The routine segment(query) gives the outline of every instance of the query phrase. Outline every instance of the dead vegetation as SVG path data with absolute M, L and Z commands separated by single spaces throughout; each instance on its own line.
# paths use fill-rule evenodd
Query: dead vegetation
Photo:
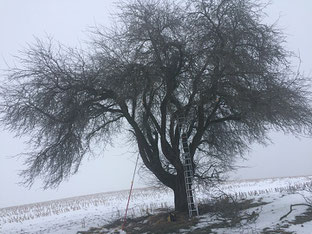
M 239 200 L 232 196 L 224 195 L 219 197 L 212 202 L 203 203 L 199 205 L 200 214 L 202 215 L 207 214 L 211 216 L 214 222 L 201 227 L 196 226 L 202 217 L 197 217 L 189 218 L 187 213 L 173 212 L 164 211 L 154 215 L 149 215 L 142 217 L 128 219 L 124 229 L 126 233 L 157 233 L 161 234 L 170 233 L 174 233 L 180 230 L 190 230 L 194 233 L 213 233 L 212 229 L 217 228 L 238 227 L 242 227 L 247 224 L 253 223 L 258 217 L 261 210 L 260 206 L 267 204 L 260 201 L 255 201 L 252 199 L 243 199 Z M 115 229 L 117 234 L 121 229 L 123 222 L 121 218 L 100 228 L 91 228 L 89 231 L 77 232 L 81 234 L 106 233 L 112 233 Z M 252 212 L 247 210 L 251 208 L 255 208 Z
M 306 206 L 308 207 L 308 211 L 304 213 L 305 214 L 312 210 L 312 182 L 308 182 L 310 183 L 306 183 L 302 189 L 305 193 L 306 192 L 305 194 L 301 194 L 303 197 L 305 201 L 305 203 L 301 203 L 293 204 L 290 205 L 290 209 L 288 213 L 282 216 L 280 219 L 281 220 L 287 217 L 294 209 L 294 207 L 299 206 Z M 310 215 L 311 217 L 308 217 L 311 219 L 306 221 L 311 221 L 312 219 L 312 216 Z M 304 216 L 306 215 L 302 215 Z
M 188 229 L 198 223 L 198 218 L 195 217 L 191 219 L 188 218 L 187 213 L 182 213 L 174 212 L 166 213 L 160 213 L 156 215 L 152 215 L 130 219 L 128 219 L 124 229 L 125 232 L 130 234 L 135 233 L 151 233 L 160 234 L 171 233 L 176 231 L 180 229 Z M 92 228 L 88 231 L 82 232 L 77 232 L 81 234 L 106 233 L 110 233 L 116 229 L 116 233 L 120 233 L 117 230 L 121 229 L 124 220 L 119 219 L 109 224 L 99 228 Z M 174 215 L 175 219 L 171 221 L 170 218 L 170 214 Z
M 208 200 L 201 200 L 199 206 L 200 216 L 189 219 L 186 213 L 180 213 L 174 212 L 167 207 L 158 210 L 154 210 L 157 214 L 150 214 L 150 212 L 140 212 L 148 215 L 135 218 L 128 219 L 124 231 L 127 233 L 160 233 L 158 234 L 174 233 L 181 231 L 188 233 L 202 234 L 203 233 L 215 233 L 214 230 L 224 228 L 234 228 L 242 231 L 242 233 L 252 233 L 271 234 L 275 233 L 290 234 L 294 232 L 286 231 L 291 225 L 299 225 L 304 226 L 306 222 L 312 221 L 312 210 L 311 206 L 312 196 L 312 182 L 307 182 L 303 184 L 294 186 L 289 186 L 281 191 L 287 193 L 300 193 L 303 197 L 306 203 L 298 204 L 308 206 L 308 209 L 302 214 L 295 216 L 293 220 L 287 220 L 286 218 L 291 212 L 281 217 L 281 222 L 273 226 L 260 229 L 256 229 L 255 225 L 263 206 L 267 204 L 262 198 L 256 199 L 248 199 L 238 194 L 228 195 L 219 189 L 212 198 Z M 100 228 L 93 228 L 88 231 L 79 233 L 83 234 L 100 233 L 118 233 L 122 226 L 122 218 Z M 170 214 L 173 214 L 174 219 L 170 219 Z M 296 203 L 292 207 L 296 208 Z

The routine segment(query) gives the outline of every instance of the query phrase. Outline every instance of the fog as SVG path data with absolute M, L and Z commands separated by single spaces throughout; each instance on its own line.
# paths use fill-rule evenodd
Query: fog
M 43 38 L 49 35 L 66 45 L 77 46 L 83 45 L 87 37 L 88 27 L 98 25 L 110 25 L 110 13 L 114 12 L 113 0 L 92 0 L 88 1 L 76 0 L 53 0 L 48 1 L 36 0 L 21 1 L 15 0 L 0 0 L 0 69 L 7 69 L 7 64 L 14 65 L 14 56 L 29 43 L 33 42 L 35 37 Z M 125 139 L 117 139 L 114 143 L 114 147 L 109 147 L 97 157 L 88 157 L 84 160 L 78 173 L 63 183 L 58 189 L 42 191 L 40 181 L 29 190 L 17 184 L 20 180 L 17 174 L 23 167 L 23 159 L 11 156 L 27 151 L 28 146 L 22 142 L 26 139 L 14 138 L 13 134 L 0 128 L 0 207 L 2 207 L 74 196 L 129 188 L 134 167 L 135 157 L 134 149 L 124 143 Z M 250 146 L 252 150 L 244 157 L 248 160 L 240 161 L 236 164 L 244 167 L 231 174 L 229 179 L 240 179 L 305 175 L 312 174 L 312 139 L 306 138 L 296 138 L 290 135 L 284 135 L 280 133 L 272 132 L 270 136 L 273 141 L 266 146 L 254 145 Z M 308 0 L 274 0 L 266 11 L 268 15 L 267 21 L 273 23 L 279 18 L 278 24 L 287 35 L 286 47 L 301 56 L 301 69 L 306 75 L 310 75 L 312 68 L 312 48 L 310 44 L 312 40 L 312 2 Z M 147 186 L 137 177 L 135 183 L 135 187 Z M 295 70 L 300 60 L 294 59 L 293 63 Z M 0 80 L 3 80 L 3 71 L 0 72 Z

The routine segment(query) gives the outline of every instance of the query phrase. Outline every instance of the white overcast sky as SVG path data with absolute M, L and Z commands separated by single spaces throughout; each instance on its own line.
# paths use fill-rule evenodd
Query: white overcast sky
M 114 0 L 0 0 L 0 69 L 6 69 L 6 62 L 11 65 L 14 61 L 13 56 L 30 42 L 34 42 L 34 36 L 42 38 L 49 34 L 61 42 L 70 45 L 76 46 L 83 43 L 86 38 L 87 27 L 97 25 L 109 25 L 110 13 L 114 11 Z M 17 172 L 23 168 L 21 160 L 9 157 L 27 150 L 27 145 L 23 145 L 23 140 L 14 138 L 12 134 L 0 129 L 0 207 L 4 207 L 33 202 L 49 200 L 67 197 L 129 188 L 132 174 L 134 167 L 135 155 L 131 153 L 132 149 L 124 146 L 121 138 L 117 140 L 114 148 L 109 147 L 99 158 L 84 161 L 79 172 L 61 185 L 57 190 L 42 191 L 39 183 L 29 190 L 17 185 L 18 180 Z M 241 164 L 248 167 L 240 170 L 231 176 L 232 179 L 242 178 L 240 179 L 286 176 L 305 175 L 312 174 L 312 139 L 304 138 L 298 139 L 292 136 L 278 133 L 271 133 L 273 143 L 265 147 L 257 145 L 251 146 L 253 150 Z M 301 69 L 308 75 L 312 70 L 312 0 L 272 0 L 272 5 L 267 9 L 268 17 L 268 22 L 273 22 L 280 17 L 278 25 L 283 28 L 287 36 L 287 48 L 300 54 L 302 62 Z M 145 185 L 137 179 L 134 186 L 141 187 Z M 0 83 L 3 77 L 0 70 Z

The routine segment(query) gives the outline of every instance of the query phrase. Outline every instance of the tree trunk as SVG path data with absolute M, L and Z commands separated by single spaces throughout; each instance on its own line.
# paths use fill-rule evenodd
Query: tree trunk
M 188 207 L 186 191 L 185 183 L 184 179 L 184 175 L 183 171 L 179 173 L 178 172 L 176 179 L 176 185 L 174 189 L 174 196 L 175 210 L 181 212 L 188 212 Z

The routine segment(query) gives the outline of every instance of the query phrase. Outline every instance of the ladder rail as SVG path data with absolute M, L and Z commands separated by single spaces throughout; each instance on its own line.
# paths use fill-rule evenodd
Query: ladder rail
M 194 179 L 192 161 L 190 157 L 190 152 L 189 145 L 187 141 L 187 137 L 185 132 L 187 131 L 186 126 L 186 119 L 185 117 L 181 117 L 177 120 L 180 122 L 178 122 L 182 135 L 181 133 L 182 153 L 182 157 L 184 173 L 187 201 L 188 205 L 189 217 L 193 217 L 193 214 L 198 215 L 199 215 L 198 208 L 196 201 L 195 191 L 193 187 L 192 187 Z

